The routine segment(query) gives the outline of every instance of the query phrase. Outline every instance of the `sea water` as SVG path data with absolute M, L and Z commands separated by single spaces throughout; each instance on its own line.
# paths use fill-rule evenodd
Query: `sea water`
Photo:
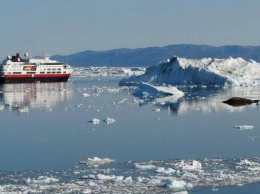
M 176 193 L 257 193 L 260 189 L 260 160 L 259 156 L 260 138 L 260 122 L 259 118 L 260 108 L 255 104 L 239 107 L 232 107 L 221 102 L 235 96 L 256 99 L 260 99 L 260 87 L 239 87 L 226 89 L 218 88 L 183 87 L 179 88 L 185 93 L 184 97 L 142 98 L 132 95 L 136 89 L 132 87 L 119 87 L 118 83 L 122 77 L 111 76 L 107 77 L 72 77 L 68 83 L 5 84 L 0 87 L 0 116 L 1 120 L 0 135 L 0 192 L 27 193 Z M 253 126 L 243 130 L 234 126 Z M 100 121 L 95 124 L 92 119 Z

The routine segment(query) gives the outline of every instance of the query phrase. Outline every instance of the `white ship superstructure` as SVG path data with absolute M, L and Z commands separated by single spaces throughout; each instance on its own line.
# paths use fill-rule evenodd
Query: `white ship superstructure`
M 36 82 L 66 82 L 70 76 L 72 74 L 73 70 L 71 66 L 55 60 L 51 60 L 49 57 L 39 58 L 28 58 L 27 52 L 23 60 L 18 53 L 14 56 L 9 56 L 4 60 L 0 66 L 0 83 L 13 83 Z

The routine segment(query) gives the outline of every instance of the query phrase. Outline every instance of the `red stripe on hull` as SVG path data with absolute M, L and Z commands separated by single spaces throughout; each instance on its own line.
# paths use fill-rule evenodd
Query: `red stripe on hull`
M 68 77 L 71 75 L 69 74 L 34 74 L 34 77 L 37 78 L 46 78 L 50 77 L 48 78 L 57 77 L 57 78 L 64 77 Z
M 11 75 L 7 75 L 0 77 L 0 83 L 24 83 L 41 82 L 66 82 L 70 76 L 70 74 L 13 74 Z

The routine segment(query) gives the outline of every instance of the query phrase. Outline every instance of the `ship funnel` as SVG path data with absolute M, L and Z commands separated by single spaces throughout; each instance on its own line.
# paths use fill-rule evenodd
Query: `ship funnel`
M 28 57 L 28 53 L 25 53 L 24 56 L 26 59 Z

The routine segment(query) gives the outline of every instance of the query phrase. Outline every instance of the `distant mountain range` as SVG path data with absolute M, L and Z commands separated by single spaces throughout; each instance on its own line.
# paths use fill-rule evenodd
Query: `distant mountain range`
M 239 46 L 235 45 L 221 46 L 196 45 L 184 44 L 180 44 L 178 45 L 172 45 L 161 47 L 149 47 L 145 48 L 129 49 L 125 48 L 112 50 L 102 51 L 85 51 L 65 56 L 58 55 L 52 56 L 52 59 L 62 61 L 77 67 L 102 66 L 143 66 L 151 66 L 156 64 L 160 61 L 162 61 L 172 57 L 174 55 L 181 57 L 192 59 L 211 58 L 226 58 L 230 56 L 234 58 L 241 57 L 247 60 L 252 59 L 260 63 L 260 46 Z

